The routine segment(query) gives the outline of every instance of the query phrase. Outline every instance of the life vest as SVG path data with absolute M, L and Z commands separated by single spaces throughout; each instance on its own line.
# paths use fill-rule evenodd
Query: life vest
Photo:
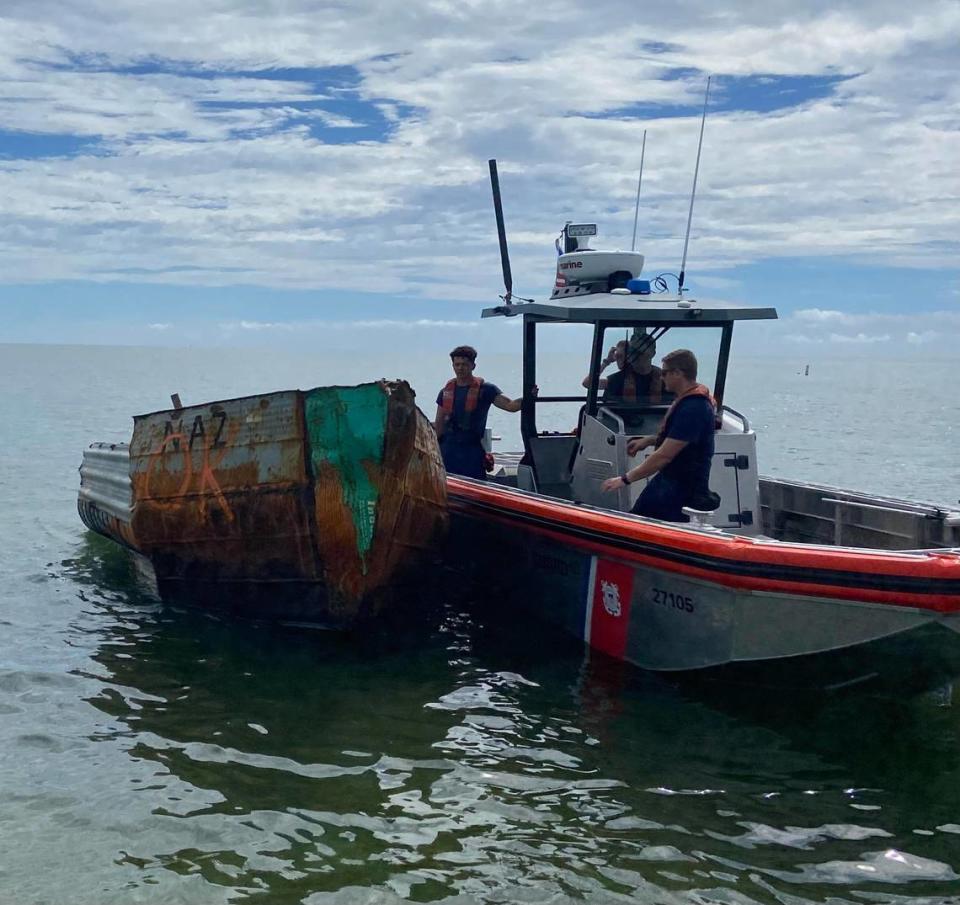
M 675 398 L 668 409 L 666 414 L 661 424 L 655 443 L 655 448 L 659 448 L 666 438 L 666 434 L 670 420 L 677 407 L 682 400 L 695 396 L 705 397 L 710 403 L 715 413 L 717 408 L 715 399 L 705 385 L 697 383 Z
M 649 376 L 649 384 L 647 398 L 651 403 L 660 403 L 662 387 L 662 372 L 657 366 L 652 366 L 649 374 L 639 376 Z M 637 398 L 637 375 L 628 365 L 624 370 L 624 377 L 622 399 L 628 402 L 636 402 Z
M 483 384 L 483 379 L 473 376 L 465 400 L 462 416 L 458 427 L 465 430 L 469 428 L 470 416 L 477 408 L 479 402 L 480 390 Z M 441 408 L 448 422 L 453 420 L 455 394 L 457 384 L 456 379 L 450 379 L 443 388 Z

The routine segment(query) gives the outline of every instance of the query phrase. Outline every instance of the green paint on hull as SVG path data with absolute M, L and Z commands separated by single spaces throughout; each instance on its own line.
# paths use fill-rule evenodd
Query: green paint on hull
M 314 475 L 318 474 L 322 464 L 332 466 L 340 476 L 343 497 L 351 512 L 356 532 L 357 548 L 365 569 L 367 553 L 372 545 L 379 492 L 369 477 L 371 464 L 378 473 L 383 461 L 388 402 L 388 396 L 379 384 L 368 384 L 355 387 L 332 387 L 315 389 L 304 393 L 304 411 L 310 463 Z

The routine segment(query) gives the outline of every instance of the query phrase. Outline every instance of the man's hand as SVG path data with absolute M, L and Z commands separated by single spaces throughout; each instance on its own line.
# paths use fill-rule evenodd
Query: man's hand
M 629 456 L 633 457 L 640 451 L 650 446 L 656 439 L 647 435 L 642 437 L 635 437 L 629 440 L 627 447 L 627 452 Z
M 617 476 L 605 480 L 601 486 L 602 492 L 610 492 L 626 486 L 621 476 Z

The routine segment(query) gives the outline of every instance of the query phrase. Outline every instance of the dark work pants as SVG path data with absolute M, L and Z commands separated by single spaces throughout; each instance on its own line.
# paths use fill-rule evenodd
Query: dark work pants
M 687 505 L 688 492 L 682 485 L 657 473 L 647 484 L 630 511 L 634 514 L 672 522 L 687 522 L 688 518 L 682 512 L 683 506 Z
M 485 450 L 479 440 L 471 443 L 452 442 L 443 437 L 440 444 L 442 456 L 445 468 L 448 474 L 460 475 L 484 481 L 486 475 L 485 466 Z

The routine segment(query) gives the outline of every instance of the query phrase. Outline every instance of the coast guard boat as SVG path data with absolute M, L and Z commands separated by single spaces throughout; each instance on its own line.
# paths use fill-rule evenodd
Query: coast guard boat
M 635 252 L 596 252 L 587 244 L 597 228 L 590 224 L 567 224 L 559 241 L 556 280 L 549 301 L 522 303 L 513 298 L 495 163 L 490 161 L 507 292 L 501 305 L 483 310 L 483 318 L 522 318 L 523 452 L 497 454 L 490 481 L 447 476 L 454 550 L 470 550 L 488 584 L 501 576 L 508 598 L 606 654 L 648 669 L 670 672 L 699 671 L 766 678 L 780 673 L 801 684 L 842 685 L 894 673 L 928 684 L 960 673 L 960 511 L 758 475 L 756 434 L 746 417 L 726 404 L 725 389 L 733 329 L 739 321 L 776 318 L 775 308 L 698 301 L 683 294 L 655 293 L 640 277 L 644 256 Z M 642 479 L 609 494 L 600 489 L 604 479 L 624 473 L 652 450 L 629 459 L 626 446 L 631 436 L 656 434 L 670 399 L 604 399 L 599 386 L 604 352 L 626 334 L 658 342 L 662 353 L 680 347 L 697 352 L 701 381 L 710 385 L 720 414 L 709 486 L 721 499 L 712 512 L 689 512 L 690 523 L 668 523 L 629 514 L 645 483 Z M 575 325 L 592 334 L 586 395 L 533 396 L 538 379 L 538 336 Z M 576 430 L 545 430 L 550 407 L 582 405 Z

